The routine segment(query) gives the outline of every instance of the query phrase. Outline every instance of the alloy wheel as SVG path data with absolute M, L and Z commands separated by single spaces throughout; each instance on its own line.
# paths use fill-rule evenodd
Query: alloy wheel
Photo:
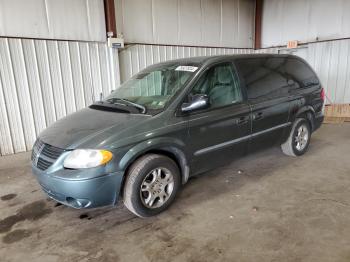
M 297 132 L 295 136 L 295 146 L 298 151 L 303 151 L 307 145 L 309 137 L 309 131 L 306 125 L 302 124 L 297 130 Z
M 174 187 L 174 178 L 172 174 L 169 170 L 165 168 L 160 167 L 155 169 L 148 173 L 141 184 L 140 191 L 140 196 L 143 204 L 148 208 L 158 208 L 165 204 L 170 197 L 173 191 Z

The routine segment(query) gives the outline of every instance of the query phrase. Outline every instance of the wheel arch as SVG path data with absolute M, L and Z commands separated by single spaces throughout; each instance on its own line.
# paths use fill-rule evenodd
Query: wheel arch
M 299 118 L 304 118 L 309 122 L 311 129 L 311 131 L 313 131 L 315 127 L 315 121 L 314 123 L 315 117 L 315 112 L 312 106 L 306 105 L 297 110 L 295 113 L 295 111 L 290 114 L 289 121 L 290 125 L 285 130 L 282 137 L 281 141 L 283 142 L 287 140 L 292 129 L 292 127 L 295 121 Z
M 305 106 L 301 108 L 300 108 L 297 112 L 295 116 L 294 122 L 297 118 L 304 118 L 309 122 L 311 129 L 311 131 L 313 131 L 315 126 L 314 119 L 315 121 L 315 111 L 312 106 Z
M 124 186 L 125 182 L 127 173 L 131 165 L 138 159 L 143 156 L 147 154 L 157 154 L 166 156 L 173 160 L 178 166 L 180 171 L 182 185 L 188 181 L 190 169 L 189 168 L 189 164 L 184 150 L 185 144 L 180 141 L 176 141 L 172 138 L 173 139 L 160 138 L 162 139 L 149 140 L 141 143 L 131 148 L 124 156 L 121 160 L 119 164 L 119 169 L 124 171 L 125 174 L 122 181 L 121 190 Z M 122 190 L 119 191 L 122 192 Z

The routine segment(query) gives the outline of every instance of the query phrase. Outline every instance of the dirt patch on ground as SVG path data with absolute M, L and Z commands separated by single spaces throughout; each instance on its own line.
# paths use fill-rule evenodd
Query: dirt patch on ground
M 16 194 L 11 193 L 11 194 L 4 195 L 0 197 L 1 200 L 3 201 L 7 201 L 12 199 L 16 197 L 18 195 Z
M 52 212 L 52 209 L 47 207 L 45 201 L 41 200 L 39 200 L 26 205 L 19 209 L 15 215 L 11 215 L 0 221 L 0 233 L 2 233 L 9 232 L 16 223 L 26 220 L 28 220 L 32 221 L 37 220 L 43 217 Z
M 21 240 L 30 236 L 31 236 L 32 232 L 31 230 L 18 229 L 11 232 L 10 232 L 3 237 L 3 242 L 7 244 L 11 244 L 15 242 L 17 242 Z

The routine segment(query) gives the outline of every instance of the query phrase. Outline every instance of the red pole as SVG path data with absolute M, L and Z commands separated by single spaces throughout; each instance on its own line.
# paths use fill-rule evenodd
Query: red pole
M 255 3 L 255 31 L 254 44 L 254 48 L 256 49 L 260 49 L 261 47 L 261 41 L 262 23 L 262 14 L 263 4 L 263 0 L 256 0 Z
M 117 37 L 116 21 L 115 12 L 114 0 L 104 0 L 105 19 L 107 35 L 110 37 Z

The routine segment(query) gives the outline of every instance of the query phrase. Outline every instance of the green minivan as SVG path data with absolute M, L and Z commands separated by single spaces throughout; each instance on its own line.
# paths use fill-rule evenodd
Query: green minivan
M 289 55 L 239 55 L 189 58 L 170 61 L 150 66 L 140 72 L 124 83 L 104 99 L 93 104 L 56 122 L 40 134 L 33 148 L 32 157 L 32 170 L 43 190 L 54 200 L 75 208 L 91 208 L 116 204 L 120 197 L 128 209 L 140 217 L 146 217 L 155 215 L 166 209 L 173 201 L 181 186 L 185 184 L 190 176 L 197 175 L 224 164 L 255 150 L 279 144 L 286 155 L 299 156 L 306 152 L 312 132 L 319 128 L 323 120 L 324 91 L 317 76 L 307 63 L 300 58 Z

